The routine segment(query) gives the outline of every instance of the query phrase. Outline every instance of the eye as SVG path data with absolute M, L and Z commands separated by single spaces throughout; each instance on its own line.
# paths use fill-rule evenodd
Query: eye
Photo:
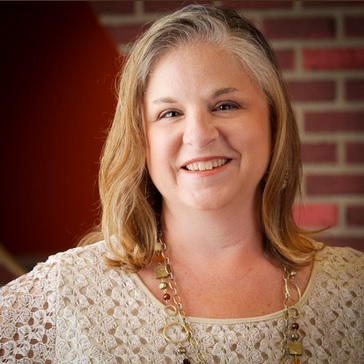
M 239 105 L 233 102 L 222 102 L 224 103 L 220 103 L 216 106 L 214 111 L 226 111 L 239 109 Z
M 163 112 L 159 115 L 159 119 L 168 118 L 172 118 L 177 117 L 181 114 L 178 111 L 174 110 L 170 110 Z

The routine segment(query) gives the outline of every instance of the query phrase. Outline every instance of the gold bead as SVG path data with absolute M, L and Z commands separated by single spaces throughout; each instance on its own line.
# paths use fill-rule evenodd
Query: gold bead
M 302 343 L 300 342 L 289 342 L 288 345 L 288 350 L 289 354 L 294 356 L 298 356 L 302 355 L 303 350 L 302 349 Z
M 295 277 L 297 273 L 295 270 L 291 270 L 289 273 L 290 278 L 295 278 Z
M 166 289 L 167 287 L 167 283 L 165 282 L 161 282 L 159 285 L 159 289 L 162 290 Z
M 155 278 L 157 279 L 166 278 L 170 275 L 171 271 L 169 264 L 162 264 L 164 265 L 159 265 L 154 268 Z
M 295 342 L 299 340 L 300 337 L 298 333 L 295 332 L 290 335 L 291 340 Z
M 180 347 L 177 349 L 177 353 L 180 354 L 185 355 L 187 353 L 187 349 L 186 348 L 182 346 L 183 347 Z

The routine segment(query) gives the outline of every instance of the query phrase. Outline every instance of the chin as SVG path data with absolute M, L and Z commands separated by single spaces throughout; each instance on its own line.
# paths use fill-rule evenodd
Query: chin
M 225 207 L 230 203 L 224 199 L 209 196 L 207 197 L 203 197 L 197 198 L 192 201 L 186 201 L 186 206 L 193 210 L 200 211 L 216 211 L 221 209 Z

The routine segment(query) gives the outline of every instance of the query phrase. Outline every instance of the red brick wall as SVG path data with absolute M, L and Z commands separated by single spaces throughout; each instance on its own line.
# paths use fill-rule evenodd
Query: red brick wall
M 349 245 L 364 251 L 364 1 L 223 1 L 201 1 L 234 8 L 252 18 L 271 42 L 276 51 L 281 63 L 289 90 L 293 98 L 301 132 L 304 175 L 302 187 L 304 208 L 296 207 L 295 214 L 301 225 L 312 227 L 332 226 L 327 232 L 321 236 L 322 240 L 335 245 Z M 101 23 L 107 28 L 117 44 L 121 52 L 127 52 L 129 43 L 146 27 L 145 23 L 152 21 L 164 14 L 193 1 L 130 1 L 114 2 L 102 1 L 93 4 Z

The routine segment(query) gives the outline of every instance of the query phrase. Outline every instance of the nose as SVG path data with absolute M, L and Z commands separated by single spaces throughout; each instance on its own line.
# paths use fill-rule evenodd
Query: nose
M 185 125 L 183 133 L 183 143 L 199 148 L 203 148 L 218 138 L 219 134 L 218 128 L 216 126 L 213 121 L 213 117 L 207 112 L 194 112 L 187 116 L 185 120 Z

